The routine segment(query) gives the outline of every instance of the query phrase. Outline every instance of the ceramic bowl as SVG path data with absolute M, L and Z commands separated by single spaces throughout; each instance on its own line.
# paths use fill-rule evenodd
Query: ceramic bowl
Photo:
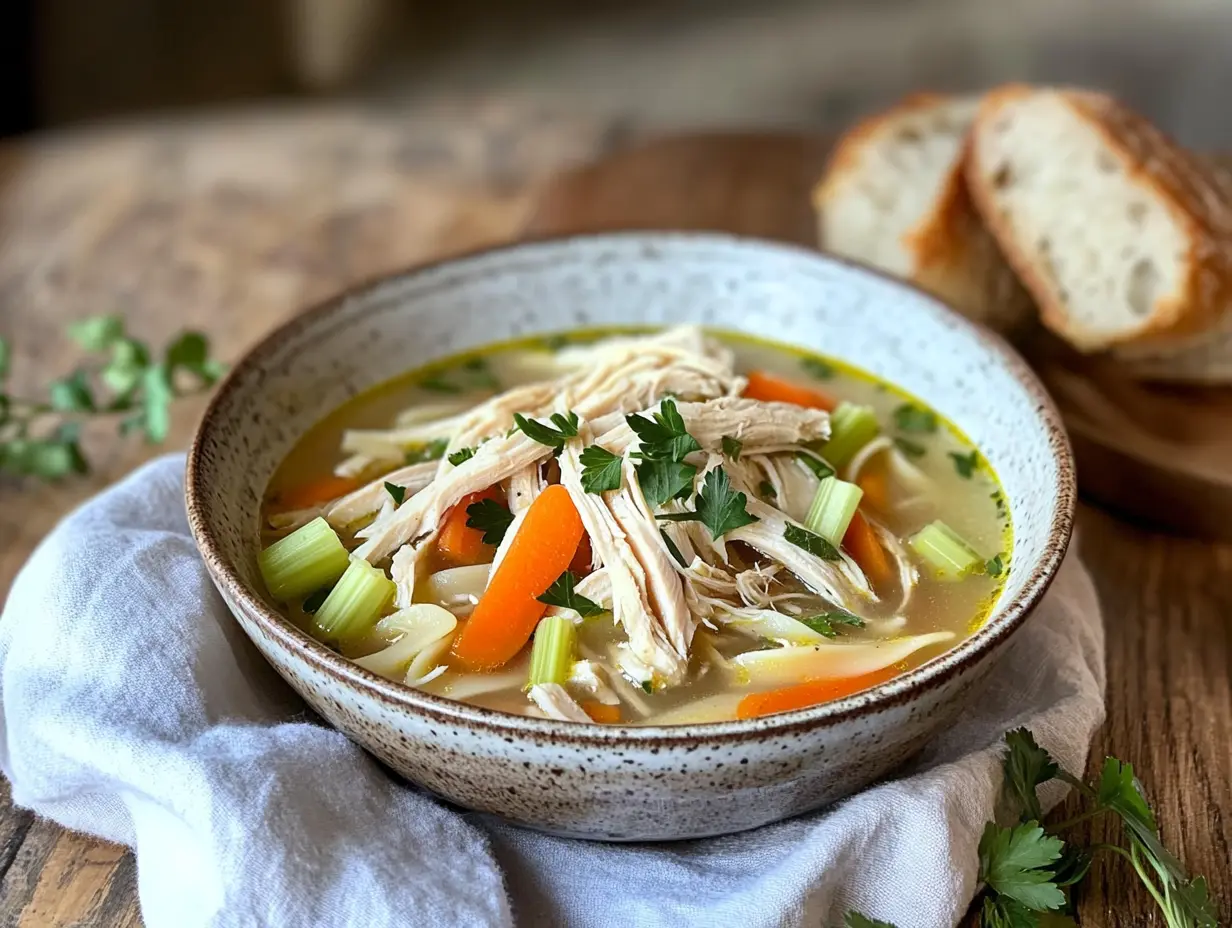
M 1062 559 L 1070 534 L 1076 487 L 1070 451 L 1053 404 L 1021 359 L 996 338 L 910 286 L 820 254 L 758 241 L 698 234 L 625 234 L 580 237 L 515 245 L 423 267 L 345 293 L 285 323 L 239 362 L 214 397 L 195 438 L 188 463 L 187 492 L 190 523 L 212 577 L 241 626 L 272 665 L 318 713 L 403 777 L 455 803 L 549 832 L 610 841 L 679 839 L 740 831 L 822 806 L 858 790 L 903 762 L 961 712 L 1044 592 Z M 526 334 L 612 324 L 673 324 L 687 321 L 749 332 L 837 356 L 902 386 L 945 414 L 975 442 L 1003 480 L 1016 534 L 1012 570 L 990 622 L 951 651 L 871 691 L 816 707 L 753 720 L 668 727 L 595 726 L 509 715 L 425 694 L 360 669 L 285 621 L 263 593 L 258 573 L 259 505 L 269 477 L 297 438 L 325 413 L 360 392 L 439 356 Z

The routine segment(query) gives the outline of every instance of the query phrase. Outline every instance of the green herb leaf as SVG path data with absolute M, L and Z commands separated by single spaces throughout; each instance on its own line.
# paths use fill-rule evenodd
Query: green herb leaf
M 465 447 L 447 455 L 450 465 L 458 466 L 475 456 L 476 448 L 471 447 Z
M 623 458 L 597 445 L 591 445 L 584 449 L 579 456 L 583 469 L 581 476 L 581 483 L 586 492 L 594 494 L 620 489 L 622 482 L 622 470 Z
M 129 338 L 120 338 L 111 343 L 112 357 L 101 373 L 101 377 L 108 387 L 116 393 L 123 394 L 139 386 L 150 362 L 148 349 L 141 343 Z
M 1120 816 L 1126 830 L 1133 838 L 1137 839 L 1154 860 L 1154 864 L 1173 882 L 1182 883 L 1186 881 L 1185 872 L 1179 861 L 1162 845 L 1153 813 L 1146 801 L 1140 785 L 1135 776 L 1132 765 L 1111 757 L 1106 757 L 1096 789 L 1096 799 L 1099 804 Z
M 697 471 L 697 467 L 689 464 L 667 460 L 650 459 L 639 462 L 636 468 L 639 484 L 650 508 L 654 510 L 674 499 L 686 499 L 693 491 Z
M 689 433 L 674 401 L 665 397 L 660 404 L 660 409 L 654 413 L 652 419 L 635 414 L 626 417 L 626 421 L 641 441 L 638 452 L 643 459 L 660 459 L 681 462 L 690 453 L 701 450 L 701 446 Z
M 436 374 L 431 374 L 420 379 L 417 385 L 420 388 L 432 392 L 446 394 L 457 394 L 462 392 L 462 388 L 454 384 L 443 379 L 442 375 Z
M 922 409 L 910 403 L 906 403 L 897 407 L 893 413 L 896 426 L 900 431 L 915 433 L 933 433 L 937 431 L 938 425 L 938 418 L 935 413 L 927 409 Z
M 864 627 L 865 623 L 862 618 L 844 610 L 839 610 L 806 617 L 802 617 L 797 620 L 814 631 L 828 638 L 836 638 L 840 631 L 834 626 Z
M 659 529 L 664 542 L 670 553 L 681 567 L 686 568 L 689 566 L 683 555 L 678 547 L 667 533 L 663 529 Z
M 406 488 L 386 481 L 384 487 L 389 495 L 393 500 L 396 505 L 401 505 L 405 498 L 406 492 Z
M 304 612 L 310 614 L 315 614 L 324 603 L 332 588 L 326 587 L 315 591 L 307 596 L 304 600 L 301 607 Z
M 466 526 L 483 531 L 482 543 L 493 546 L 499 546 L 515 517 L 506 506 L 492 499 L 485 498 L 469 505 L 466 511 L 468 516 Z
M 648 681 L 642 681 L 640 685 L 643 691 L 647 694 L 652 695 L 654 692 L 653 682 L 646 680 Z
M 10 369 L 11 359 L 11 347 L 9 342 L 0 336 L 0 383 L 7 377 Z
M 547 351 L 556 352 L 569 345 L 569 337 L 560 333 L 548 336 L 543 339 L 543 346 Z
M 835 374 L 835 369 L 831 364 L 817 357 L 806 357 L 800 360 L 801 368 L 815 378 L 823 380 L 831 379 Z
M 116 315 L 99 315 L 68 324 L 68 333 L 83 349 L 94 352 L 108 349 L 125 334 L 123 321 Z
M 840 553 L 836 547 L 824 538 L 791 522 L 786 525 L 784 536 L 788 542 L 826 561 L 836 561 L 841 559 Z
M 48 437 L 35 439 L 20 438 L 7 441 L 0 445 L 0 468 L 21 475 L 34 476 L 48 480 L 57 480 L 72 474 L 84 474 L 89 470 L 78 443 L 79 427 L 74 423 L 62 423 Z
M 548 605 L 570 609 L 587 618 L 603 614 L 608 611 L 597 603 L 575 592 L 576 579 L 572 573 L 566 569 L 537 600 Z
M 225 366 L 209 359 L 209 342 L 204 334 L 197 332 L 184 332 L 167 349 L 164 356 L 164 362 L 173 379 L 177 370 L 184 370 L 195 376 L 203 385 L 213 385 L 225 370 Z
M 146 368 L 142 377 L 142 424 L 148 443 L 160 443 L 166 439 L 170 428 L 170 407 L 174 394 L 168 371 L 164 365 L 158 364 Z
M 1016 800 L 1025 820 L 1038 820 L 1043 817 L 1037 794 L 1037 787 L 1056 777 L 1060 769 L 1047 752 L 1037 744 L 1031 732 L 1024 727 L 1006 733 L 1005 738 L 1008 750 L 1003 763 L 1005 782 L 1005 791 Z
M 810 469 L 819 480 L 823 480 L 836 474 L 835 468 L 819 456 L 804 451 L 800 451 L 796 453 L 797 459 Z
M 487 360 L 481 357 L 467 359 L 462 365 L 463 376 L 473 386 L 498 392 L 501 388 L 501 384 L 489 368 Z
M 68 377 L 51 383 L 48 389 L 50 403 L 53 409 L 63 412 L 93 412 L 97 408 L 89 381 L 85 372 L 79 369 Z
M 443 457 L 448 446 L 448 439 L 440 438 L 409 449 L 405 456 L 405 464 L 410 465 L 439 460 Z
M 893 439 L 894 445 L 902 452 L 910 458 L 919 458 L 925 455 L 927 449 L 922 445 L 909 439 L 900 436 Z
M 980 919 L 980 928 L 1042 928 L 1039 914 L 1029 909 L 1012 898 L 985 896 Z
M 767 480 L 762 480 L 759 485 L 759 493 L 763 498 L 770 499 L 777 499 L 777 492 L 772 484 Z
M 1065 895 L 1053 881 L 1051 865 L 1060 859 L 1064 843 L 1061 839 L 1047 835 L 1037 821 L 1030 821 L 1008 828 L 1002 828 L 991 822 L 987 823 L 979 844 L 979 878 L 993 891 L 1018 902 L 1032 911 L 1039 912 L 1061 909 L 1066 903 Z
M 957 452 L 949 452 L 949 456 L 953 460 L 955 468 L 959 476 L 965 479 L 970 479 L 978 468 L 979 464 L 978 452 L 973 449 L 970 453 L 964 454 Z
M 721 468 L 716 468 L 707 474 L 702 489 L 697 498 L 696 512 L 662 515 L 657 517 L 669 521 L 700 521 L 707 527 L 713 539 L 717 539 L 731 531 L 759 520 L 747 512 L 747 495 L 733 490 L 726 472 Z
M 989 577 L 997 578 L 1001 576 L 1005 569 L 1003 560 L 1001 554 L 997 554 L 991 559 L 986 562 L 985 567 L 985 572 Z
M 573 411 L 566 414 L 554 413 L 549 417 L 555 428 L 554 428 L 518 413 L 513 414 L 516 427 L 534 441 L 559 451 L 568 439 L 578 436 L 579 418 Z
M 738 461 L 740 457 L 743 447 L 743 442 L 731 436 L 723 436 L 721 440 L 722 453 L 733 461 Z

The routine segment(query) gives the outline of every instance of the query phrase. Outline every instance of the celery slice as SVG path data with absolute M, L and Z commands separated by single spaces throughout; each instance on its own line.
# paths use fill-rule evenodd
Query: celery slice
M 547 616 L 540 621 L 535 632 L 532 650 L 528 686 L 550 683 L 564 684 L 568 678 L 574 657 L 574 648 L 576 637 L 576 628 L 573 622 L 563 616 Z
M 939 579 L 950 581 L 957 580 L 977 571 L 984 562 L 983 558 L 959 535 L 942 521 L 936 520 L 925 527 L 909 539 L 908 544 L 925 562 L 935 570 Z
M 314 624 L 321 638 L 336 642 L 353 640 L 369 632 L 395 595 L 396 587 L 384 571 L 357 557 L 349 565 L 314 617 Z
M 842 468 L 853 458 L 858 451 L 879 434 L 880 428 L 874 410 L 870 407 L 843 402 L 833 412 L 830 419 L 831 431 L 830 437 L 821 450 L 822 455 L 836 468 Z
M 324 518 L 318 517 L 262 551 L 258 557 L 259 568 L 267 589 L 275 599 L 285 602 L 329 586 L 341 576 L 348 566 L 350 556 L 333 529 Z
M 836 546 L 840 545 L 850 523 L 863 497 L 863 490 L 855 484 L 829 477 L 820 481 L 805 521 L 806 527 Z

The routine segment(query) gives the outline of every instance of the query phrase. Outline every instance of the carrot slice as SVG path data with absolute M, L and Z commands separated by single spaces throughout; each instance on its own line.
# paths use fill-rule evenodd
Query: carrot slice
M 466 669 L 474 671 L 492 670 L 505 664 L 525 646 L 547 606 L 537 599 L 570 565 L 584 532 L 580 517 L 566 489 L 558 484 L 544 490 L 530 506 L 502 561 L 491 577 L 488 587 L 453 645 L 454 658 Z
M 575 555 L 569 566 L 569 571 L 579 578 L 588 575 L 592 570 L 592 562 L 593 558 L 589 535 L 583 534 Z
M 594 722 L 602 724 L 619 724 L 621 720 L 621 713 L 619 705 L 609 705 L 595 701 L 587 701 L 582 704 L 582 708 Z
M 483 543 L 483 531 L 467 525 L 468 518 L 467 507 L 483 499 L 504 500 L 498 488 L 494 487 L 467 495 L 449 511 L 436 538 L 437 551 L 445 561 L 460 566 L 477 564 L 491 559 L 493 548 Z
M 853 517 L 843 538 L 843 546 L 873 583 L 884 582 L 892 578 L 892 569 L 885 551 L 871 526 L 863 514 L 857 511 Z
M 875 686 L 897 675 L 900 671 L 893 666 L 853 677 L 842 679 L 810 681 L 783 688 L 748 695 L 741 700 L 737 707 L 737 719 L 747 719 L 802 708 L 842 698 Z
M 884 513 L 888 511 L 888 491 L 887 476 L 883 470 L 866 467 L 855 482 L 864 491 L 864 500 L 869 503 L 878 511 Z
M 763 401 L 775 401 L 832 411 L 837 407 L 837 401 L 825 392 L 812 388 L 802 386 L 763 371 L 752 371 L 747 376 L 747 385 L 743 393 L 745 397 Z
M 278 511 L 288 511 L 307 508 L 330 501 L 351 492 L 359 486 L 359 481 L 352 478 L 335 476 L 331 474 L 279 492 L 276 496 L 275 503 Z

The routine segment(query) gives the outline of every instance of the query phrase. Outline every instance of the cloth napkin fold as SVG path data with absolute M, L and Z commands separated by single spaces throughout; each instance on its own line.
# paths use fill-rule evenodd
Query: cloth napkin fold
M 40 545 L 16 580 L 0 621 L 0 766 L 12 782 L 14 801 L 64 825 L 136 848 L 142 913 L 149 928 L 366 925 L 779 926 L 839 924 L 849 907 L 905 928 L 951 926 L 962 916 L 975 890 L 976 845 L 1000 788 L 1000 739 L 1006 729 L 1025 724 L 1068 769 L 1082 770 L 1090 737 L 1103 717 L 1103 631 L 1090 578 L 1071 554 L 1049 593 L 1002 661 L 985 696 L 894 778 L 821 812 L 731 837 L 656 845 L 608 845 L 550 837 L 452 808 L 394 779 L 342 735 L 320 723 L 264 663 L 217 596 L 190 536 L 183 505 L 182 454 L 156 460 L 71 514 Z

